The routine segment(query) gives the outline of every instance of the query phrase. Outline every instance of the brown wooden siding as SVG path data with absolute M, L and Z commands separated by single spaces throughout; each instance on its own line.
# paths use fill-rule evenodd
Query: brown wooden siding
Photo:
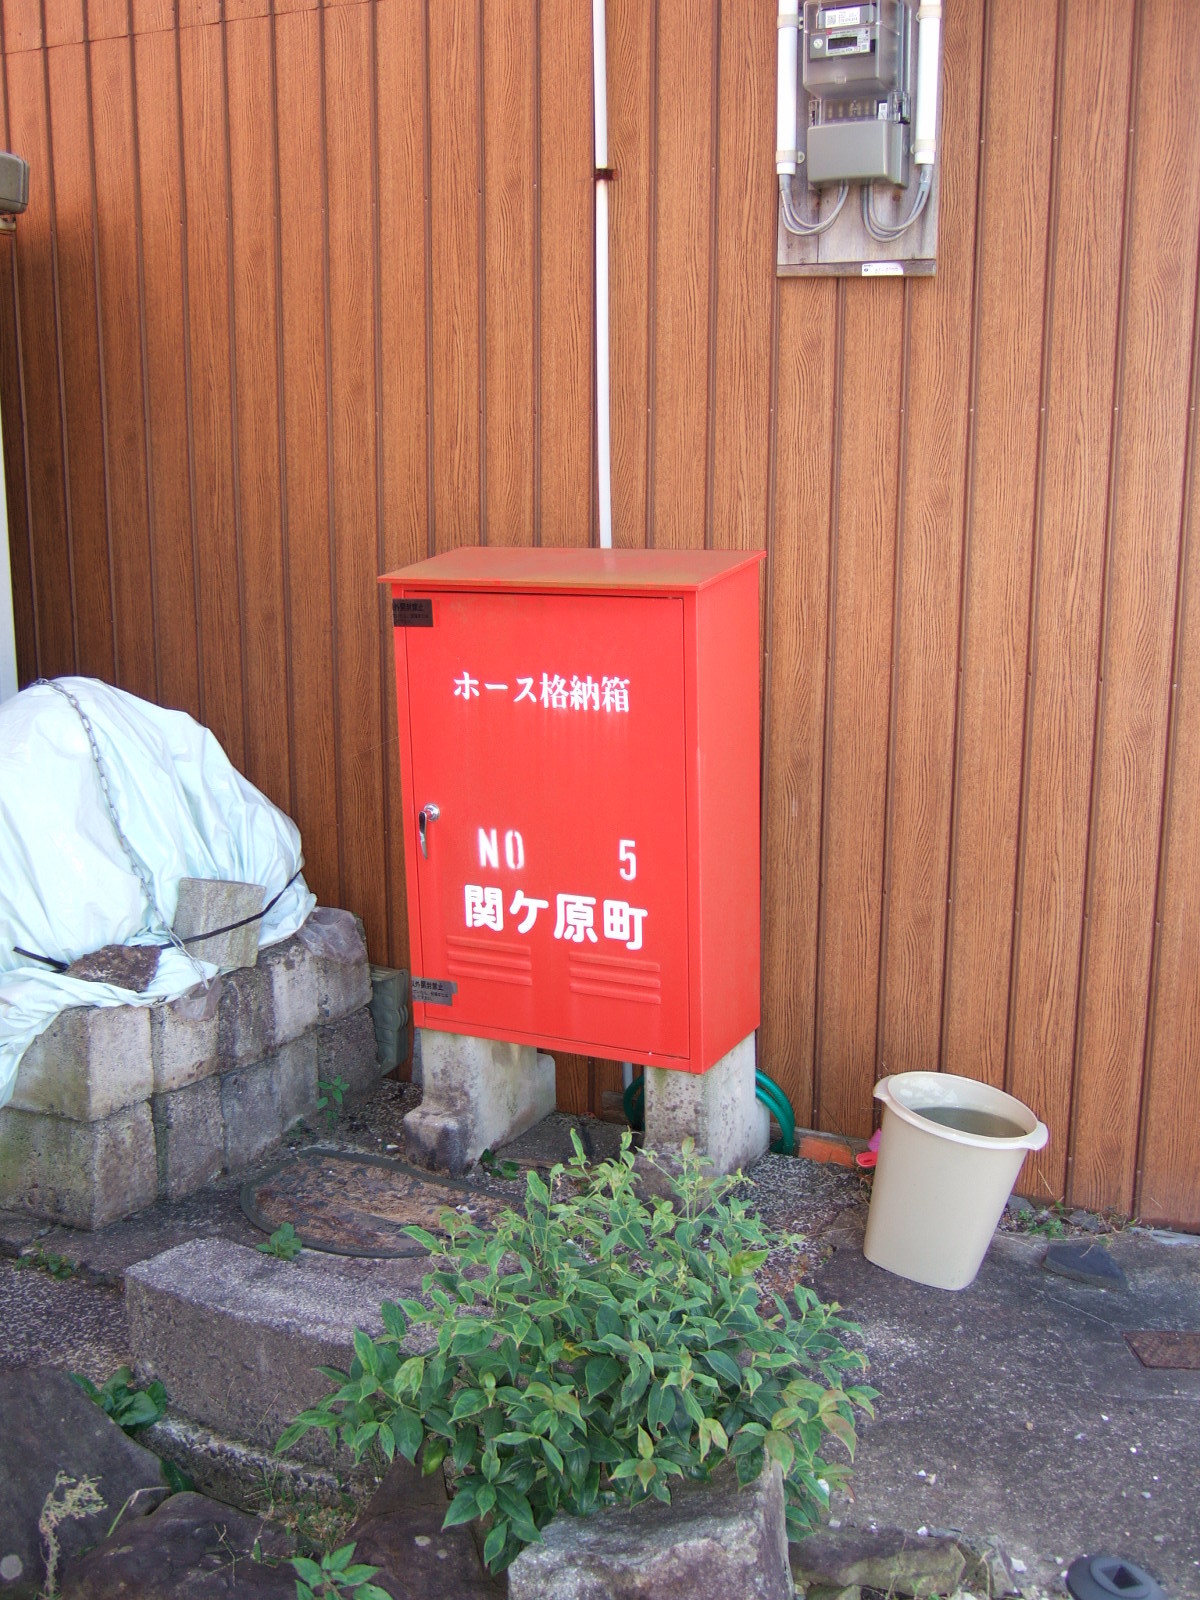
M 770 0 L 609 0 L 615 543 L 764 548 L 763 1066 L 791 1095 L 802 1123 L 863 1135 L 881 1072 L 940 1066 L 1010 1087 L 1051 1124 L 1052 1143 L 1024 1175 L 1029 1191 L 1200 1229 L 1200 977 L 1200 566 L 1190 549 L 1200 517 L 1197 422 L 1200 41 L 1190 0 L 1062 0 L 1054 7 L 953 0 L 947 5 L 939 269 L 933 281 L 775 279 L 774 6 Z M 461 543 L 584 544 L 595 540 L 590 14 L 574 0 L 1 0 L 3 141 L 32 163 L 31 208 L 0 247 L 0 372 L 20 677 L 89 672 L 203 718 L 250 777 L 300 822 L 313 888 L 362 915 L 375 958 L 406 961 L 404 891 L 390 646 L 376 572 Z M 563 1059 L 559 1097 L 579 1110 L 617 1082 L 613 1066 Z

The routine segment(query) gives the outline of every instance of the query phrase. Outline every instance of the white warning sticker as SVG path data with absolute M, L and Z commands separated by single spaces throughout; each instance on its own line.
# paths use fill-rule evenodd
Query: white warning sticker
M 898 261 L 874 261 L 862 263 L 862 276 L 866 277 L 889 276 L 903 276 L 904 270 L 903 264 Z

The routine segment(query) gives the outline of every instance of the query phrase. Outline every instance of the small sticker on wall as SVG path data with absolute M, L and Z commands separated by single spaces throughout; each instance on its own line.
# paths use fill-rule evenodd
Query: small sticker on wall
M 895 261 L 862 262 L 862 276 L 866 277 L 885 276 L 903 276 L 904 272 L 903 262 Z

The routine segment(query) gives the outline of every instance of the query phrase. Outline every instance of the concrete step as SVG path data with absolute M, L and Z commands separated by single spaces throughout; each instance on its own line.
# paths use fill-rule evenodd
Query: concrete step
M 427 1257 L 390 1261 L 349 1258 L 304 1251 L 290 1263 L 223 1238 L 193 1239 L 133 1266 L 125 1275 L 125 1303 L 134 1363 L 142 1379 L 160 1378 L 175 1409 L 233 1439 L 271 1448 L 294 1416 L 329 1391 L 329 1382 L 315 1369 L 323 1364 L 345 1370 L 352 1359 L 355 1328 L 376 1336 L 383 1331 L 380 1302 L 416 1294 L 429 1263 Z M 309 1433 L 294 1452 L 317 1462 L 331 1458 L 321 1434 Z

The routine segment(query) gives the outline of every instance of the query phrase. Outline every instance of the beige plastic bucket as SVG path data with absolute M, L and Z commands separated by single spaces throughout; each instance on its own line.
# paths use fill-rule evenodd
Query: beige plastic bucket
M 912 1072 L 882 1078 L 873 1091 L 883 1108 L 881 1137 L 864 1244 L 865 1258 L 894 1274 L 934 1287 L 959 1291 L 974 1280 L 1027 1152 L 1045 1147 L 1049 1132 L 1028 1107 L 1010 1095 L 978 1081 L 944 1073 Z M 940 1115 L 958 1127 L 934 1120 L 923 1112 Z

